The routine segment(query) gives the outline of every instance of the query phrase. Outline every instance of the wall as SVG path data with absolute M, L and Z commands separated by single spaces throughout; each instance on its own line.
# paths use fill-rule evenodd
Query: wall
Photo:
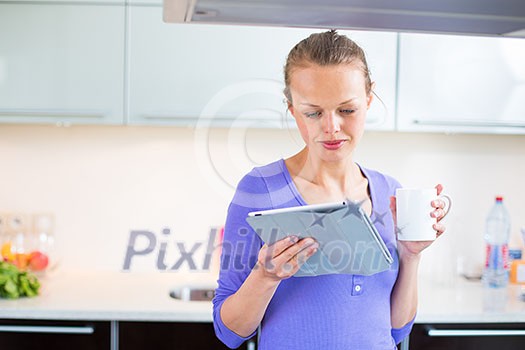
M 205 243 L 211 227 L 222 225 L 236 182 L 255 164 L 261 164 L 290 155 L 301 148 L 302 142 L 295 131 L 277 130 L 198 130 L 168 127 L 108 127 L 0 126 L 0 211 L 53 212 L 56 216 L 56 256 L 60 258 L 60 265 L 70 269 L 121 270 L 131 230 L 149 230 L 157 235 L 158 243 L 167 242 L 166 261 L 171 267 L 180 254 L 174 242 L 181 241 L 188 252 L 197 241 Z M 458 260 L 480 263 L 484 257 L 482 236 L 485 217 L 496 194 L 503 194 L 513 220 L 512 231 L 514 245 L 520 244 L 518 227 L 525 227 L 525 136 L 419 134 L 380 132 L 367 132 L 357 152 L 356 159 L 365 166 L 389 173 L 406 186 L 433 186 L 440 181 L 454 200 L 453 210 L 446 220 L 449 231 L 426 252 L 420 273 L 447 283 L 455 271 Z M 131 270 L 156 271 L 156 251 L 133 260 Z M 195 261 L 200 261 L 205 249 L 201 246 L 195 254 Z M 148 241 L 137 241 L 137 246 L 144 250 Z M 161 235 L 163 228 L 170 228 L 171 234 Z

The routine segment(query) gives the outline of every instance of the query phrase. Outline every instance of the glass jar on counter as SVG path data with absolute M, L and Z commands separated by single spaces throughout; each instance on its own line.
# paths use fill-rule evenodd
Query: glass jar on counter
M 57 263 L 57 255 L 55 249 L 55 239 L 54 232 L 55 224 L 54 215 L 49 213 L 38 213 L 32 215 L 32 230 L 33 258 L 33 260 L 38 253 L 39 258 L 39 262 L 33 262 L 33 269 L 38 268 L 41 270 L 54 268 Z
M 26 238 L 30 219 L 28 216 L 22 213 L 8 213 L 5 217 L 4 237 L 1 251 L 3 260 L 14 264 L 22 270 L 28 269 L 28 255 L 26 252 L 27 247 Z
M 3 260 L 12 263 L 22 270 L 30 270 L 34 272 L 42 272 L 47 270 L 56 264 L 56 260 L 54 256 L 54 217 L 52 214 L 42 213 L 29 215 L 22 213 L 11 213 L 3 215 L 5 222 L 2 235 L 1 244 L 1 255 Z

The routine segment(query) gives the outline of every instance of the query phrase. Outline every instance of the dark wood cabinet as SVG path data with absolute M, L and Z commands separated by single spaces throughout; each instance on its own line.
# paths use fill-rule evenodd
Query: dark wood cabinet
M 110 350 L 111 346 L 111 324 L 108 320 L 103 322 L 79 321 L 28 320 L 4 319 L 0 319 L 0 349 L 32 350 L 36 349 L 43 350 Z
M 517 350 L 525 349 L 525 324 L 515 323 L 479 323 L 475 324 L 415 324 L 409 338 L 409 350 L 475 350 L 494 349 Z
M 0 319 L 0 349 L 31 350 L 35 349 L 44 350 L 140 350 L 146 349 L 165 350 L 205 349 L 210 350 L 228 349 L 215 335 L 212 323 L 184 322 L 145 322 L 123 321 L 76 321 L 9 319 Z M 255 338 L 243 344 L 239 349 L 250 350 L 255 350 Z
M 119 328 L 119 350 L 137 350 L 141 349 L 172 350 L 184 350 L 205 349 L 209 350 L 218 349 L 228 349 L 215 335 L 212 323 L 196 323 L 174 322 L 127 322 L 121 321 L 118 326 Z M 239 349 L 248 349 L 248 344 L 244 343 Z

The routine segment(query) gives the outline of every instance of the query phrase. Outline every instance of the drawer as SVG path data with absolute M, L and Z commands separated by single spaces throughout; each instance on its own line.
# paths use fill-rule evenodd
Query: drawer
M 29 349 L 50 350 L 99 350 L 110 349 L 111 339 L 110 335 L 111 331 L 110 322 L 72 321 L 32 320 L 12 320 L 0 319 L 0 343 L 2 349 L 31 350 Z
M 525 324 L 515 323 L 480 323 L 478 324 L 415 324 L 409 338 L 409 350 L 416 350 L 422 349 L 427 350 L 442 349 L 453 350 L 476 350 L 493 349 L 518 350 L 525 349 Z

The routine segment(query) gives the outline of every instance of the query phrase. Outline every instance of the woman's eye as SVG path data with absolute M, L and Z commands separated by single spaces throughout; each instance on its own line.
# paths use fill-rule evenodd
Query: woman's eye
M 349 114 L 351 114 L 355 112 L 355 110 L 353 109 L 343 109 L 339 111 L 341 112 L 340 113 L 348 115 Z
M 320 112 L 308 112 L 303 114 L 308 118 L 311 118 L 316 119 L 314 118 L 319 118 L 321 114 Z

